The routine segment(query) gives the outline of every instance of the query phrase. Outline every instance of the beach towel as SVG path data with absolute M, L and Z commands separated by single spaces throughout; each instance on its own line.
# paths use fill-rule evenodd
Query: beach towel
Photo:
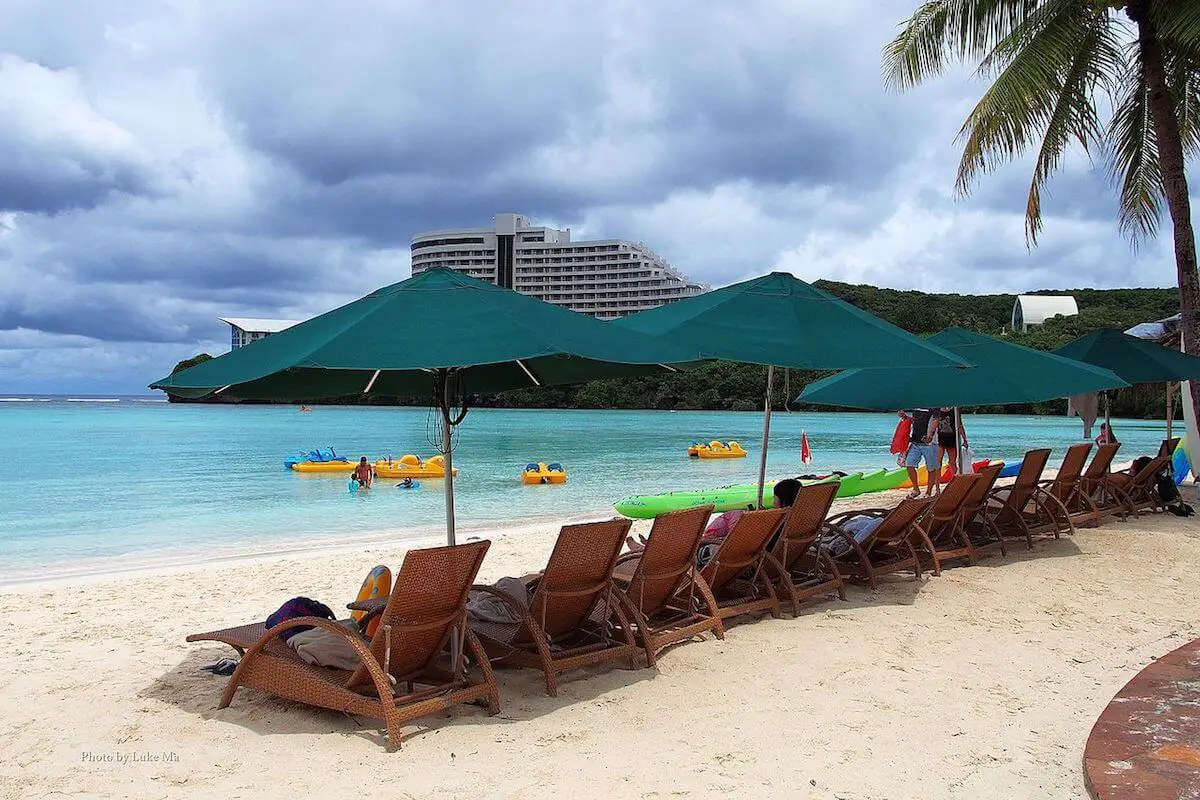
M 1068 397 L 1068 416 L 1077 415 L 1083 423 L 1084 427 L 1083 439 L 1092 439 L 1092 427 L 1099 415 L 1099 393 L 1093 392 Z
M 475 621 L 506 624 L 521 622 L 521 616 L 508 604 L 499 598 L 484 592 L 474 591 L 469 594 L 467 605 L 467 617 Z M 529 593 L 525 584 L 517 578 L 505 577 L 496 582 L 492 588 L 510 597 L 523 609 L 527 609 L 529 604 Z
M 287 641 L 288 645 L 296 650 L 298 656 L 307 663 L 349 671 L 356 669 L 359 663 L 359 658 L 352 645 L 344 638 L 330 631 L 319 628 L 311 628 L 290 637 Z M 357 633 L 357 625 L 352 621 L 347 620 L 339 623 Z
M 841 525 L 852 537 L 860 545 L 867 541 L 873 532 L 883 521 L 884 517 L 873 517 L 861 516 L 852 518 Z M 851 545 L 842 537 L 835 534 L 827 534 L 822 537 L 821 544 L 832 556 L 837 557 L 847 554 L 851 549 Z

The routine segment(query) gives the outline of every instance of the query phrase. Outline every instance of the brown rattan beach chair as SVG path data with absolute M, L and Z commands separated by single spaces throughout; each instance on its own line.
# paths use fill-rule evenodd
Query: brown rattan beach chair
M 845 599 L 843 579 L 831 557 L 821 546 L 820 537 L 825 528 L 825 520 L 839 487 L 836 482 L 805 486 L 800 489 L 786 516 L 778 539 L 770 551 L 772 566 L 779 572 L 778 591 L 791 599 L 793 614 L 799 615 L 801 601 L 836 591 L 840 599 Z
M 848 511 L 831 517 L 826 521 L 831 554 L 843 577 L 866 580 L 871 588 L 877 588 L 877 578 L 890 573 L 906 570 L 912 571 L 918 580 L 921 575 L 920 559 L 912 543 L 913 536 L 920 538 L 922 534 L 921 519 L 933 502 L 933 498 L 907 498 L 894 508 L 879 508 Z M 861 542 L 843 525 L 855 518 L 880 519 L 878 526 Z M 844 545 L 840 552 L 835 549 L 837 540 Z
M 1038 492 L 1039 482 L 1050 454 L 1050 449 L 1030 450 L 1025 454 L 1018 475 L 1010 486 L 994 488 L 987 499 L 988 511 L 998 533 L 1003 536 L 1025 538 L 1029 549 L 1034 546 L 1029 517 L 1033 514 L 1035 525 L 1054 520 L 1047 517 L 1044 504 L 1040 505 L 1033 501 Z
M 1166 438 L 1162 441 L 1157 455 L 1165 458 L 1169 460 L 1173 457 L 1175 451 L 1181 440 L 1179 437 Z
M 245 653 L 221 696 L 219 708 L 227 708 L 239 686 L 245 685 L 306 704 L 386 721 L 388 750 L 399 748 L 403 724 L 456 705 L 486 700 L 489 714 L 499 712 L 498 690 L 492 670 L 480 643 L 466 628 L 467 594 L 491 542 L 485 540 L 462 545 L 409 551 L 397 575 L 373 638 L 368 640 L 346 625 L 313 617 L 292 618 L 267 630 L 260 624 L 187 636 L 187 641 L 222 641 Z M 340 637 L 355 650 L 361 662 L 351 671 L 316 666 L 301 660 L 279 635 L 300 626 L 320 627 Z M 468 666 L 468 652 L 478 665 L 482 676 L 471 676 Z
M 1007 555 L 1007 548 L 1003 537 L 997 529 L 987 503 L 988 495 L 992 490 L 1004 466 L 1002 461 L 981 468 L 975 475 L 977 479 L 972 485 L 963 502 L 961 510 L 962 527 L 975 551 L 976 557 L 986 552 L 992 547 L 998 546 L 1002 555 Z
M 1124 517 L 1124 507 L 1121 501 L 1110 489 L 1107 481 L 1114 458 L 1121 445 L 1118 441 L 1099 445 L 1088 466 L 1080 478 L 1078 490 L 1067 505 L 1074 525 L 1098 525 L 1106 514 L 1117 514 Z
M 1039 490 L 1035 496 L 1035 501 L 1044 504 L 1046 515 L 1052 519 L 1039 525 L 1031 525 L 1030 531 L 1034 534 L 1054 529 L 1056 538 L 1060 532 L 1074 533 L 1074 526 L 1069 509 L 1076 501 L 1076 495 L 1081 489 L 1081 476 L 1092 446 L 1090 441 L 1070 446 L 1064 456 L 1062 464 L 1054 478 L 1039 481 Z
M 705 506 L 667 513 L 656 517 L 643 550 L 621 555 L 614 571 L 615 582 L 628 619 L 645 652 L 649 666 L 655 666 L 658 652 L 671 645 L 698 637 L 711 630 L 719 638 L 724 638 L 724 628 L 710 593 L 697 581 L 696 552 L 713 507 Z
M 473 591 L 486 593 L 504 602 L 521 621 L 509 623 L 469 619 L 469 627 L 479 638 L 494 664 L 540 668 L 544 674 L 547 694 L 557 696 L 557 674 L 568 670 L 613 660 L 624 660 L 633 669 L 642 650 L 637 644 L 613 588 L 612 572 L 632 522 L 624 518 L 607 521 L 563 526 L 544 572 L 536 577 L 528 607 L 490 586 L 475 585 Z
M 965 530 L 963 522 L 965 500 L 980 477 L 974 474 L 961 474 L 955 476 L 942 488 L 914 533 L 922 543 L 921 551 L 927 557 L 935 575 L 940 575 L 942 562 L 965 558 L 973 565 L 977 557 L 977 553 Z
M 789 509 L 773 509 L 744 512 L 737 520 L 710 560 L 701 571 L 697 582 L 702 590 L 710 593 L 720 619 L 724 620 L 743 615 L 768 612 L 775 617 L 779 617 L 780 609 L 774 585 L 777 576 L 769 575 L 767 549 L 772 537 L 781 526 Z
M 1110 473 L 1105 482 L 1106 489 L 1117 497 L 1125 513 L 1136 515 L 1143 510 L 1160 511 L 1166 508 L 1157 490 L 1157 477 L 1168 468 L 1169 458 L 1164 456 L 1158 456 L 1145 463 L 1140 471 L 1132 475 L 1128 472 Z

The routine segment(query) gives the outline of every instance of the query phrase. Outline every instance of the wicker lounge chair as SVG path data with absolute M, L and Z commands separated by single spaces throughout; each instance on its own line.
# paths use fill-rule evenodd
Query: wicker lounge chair
M 469 619 L 470 629 L 477 635 L 494 664 L 533 667 L 543 670 L 547 694 L 557 696 L 557 674 L 572 669 L 612 660 L 624 660 L 633 669 L 642 650 L 637 644 L 613 588 L 612 572 L 632 522 L 626 518 L 609 521 L 563 526 L 544 572 L 538 576 L 528 608 L 490 586 L 473 586 L 473 590 L 491 595 L 506 604 L 522 621 L 507 623 Z
M 1002 461 L 982 468 L 975 474 L 976 480 L 972 485 L 963 502 L 961 510 L 962 527 L 972 545 L 977 557 L 992 547 L 998 546 L 1002 555 L 1007 555 L 1007 548 L 1003 537 L 997 529 L 987 503 L 987 499 L 995 484 L 1004 466 Z
M 922 551 L 928 558 L 935 576 L 940 575 L 942 562 L 965 558 L 973 565 L 977 557 L 977 553 L 964 528 L 963 522 L 965 501 L 980 477 L 974 474 L 960 474 L 951 479 L 936 497 L 915 533 L 923 544 Z
M 1098 525 L 1106 514 L 1116 513 L 1124 518 L 1124 507 L 1119 498 L 1114 495 L 1108 486 L 1107 480 L 1114 457 L 1121 446 L 1118 441 L 1099 446 L 1079 481 L 1079 486 L 1070 502 L 1066 504 L 1073 523 L 1076 527 L 1087 525 L 1091 526 Z
M 820 537 L 825 528 L 825 520 L 838 489 L 838 483 L 826 483 L 801 487 L 785 518 L 780 535 L 770 552 L 774 567 L 779 573 L 778 586 L 780 593 L 791 599 L 793 614 L 799 615 L 801 601 L 836 591 L 840 599 L 845 599 L 843 579 L 836 565 L 820 544 Z
M 1114 495 L 1126 513 L 1136 515 L 1143 510 L 1159 511 L 1165 509 L 1165 505 L 1157 492 L 1156 477 L 1166 469 L 1169 462 L 1169 457 L 1159 456 L 1150 460 L 1135 475 L 1128 472 L 1110 473 L 1105 482 L 1106 489 Z
M 497 684 L 481 644 L 466 626 L 467 593 L 491 542 L 485 540 L 457 546 L 408 551 L 403 562 L 373 638 L 368 640 L 344 625 L 329 620 L 307 617 L 290 619 L 266 631 L 262 623 L 188 636 L 187 641 L 221 641 L 245 653 L 221 696 L 219 708 L 227 708 L 239 686 L 245 685 L 306 704 L 385 720 L 388 751 L 400 747 L 402 726 L 411 720 L 457 705 L 486 699 L 489 715 L 500 711 Z M 279 635 L 298 626 L 317 626 L 343 638 L 358 654 L 361 664 L 351 671 L 320 667 L 303 662 Z M 481 678 L 472 677 L 468 670 L 468 651 L 479 665 Z
M 696 551 L 712 510 L 711 504 L 701 507 L 667 513 L 656 517 L 643 550 L 621 555 L 613 573 L 618 593 L 633 631 L 644 649 L 649 667 L 655 666 L 658 652 L 668 646 L 700 636 L 711 630 L 718 638 L 724 638 L 724 628 L 708 588 L 697 580 Z
M 871 588 L 877 588 L 877 578 L 890 573 L 905 570 L 912 571 L 918 580 L 921 575 L 920 560 L 911 540 L 914 535 L 919 538 L 922 534 L 921 519 L 933 502 L 933 498 L 907 498 L 894 508 L 879 508 L 850 511 L 830 517 L 826 524 L 831 537 L 843 541 L 846 551 L 832 557 L 843 576 L 867 581 Z M 843 525 L 855 517 L 877 518 L 882 521 L 861 544 Z
M 1042 502 L 1050 520 L 1039 525 L 1031 525 L 1030 532 L 1034 534 L 1054 530 L 1056 539 L 1063 532 L 1074 535 L 1074 526 L 1069 509 L 1074 504 L 1076 495 L 1081 489 L 1081 476 L 1092 446 L 1090 441 L 1070 446 L 1055 477 L 1039 481 L 1039 490 L 1035 496 L 1035 502 Z
M 788 509 L 766 509 L 745 512 L 737 520 L 710 560 L 700 572 L 698 583 L 707 589 L 716 605 L 716 615 L 722 620 L 744 615 L 767 612 L 778 618 L 780 611 L 779 602 L 774 590 L 775 576 L 769 575 L 767 549 L 772 537 L 782 524 Z
M 1044 506 L 1035 502 L 1042 474 L 1050 454 L 1050 449 L 1029 450 L 1024 456 L 1020 470 L 1012 485 L 993 489 L 987 500 L 988 511 L 998 533 L 1003 536 L 1025 538 L 1029 549 L 1033 549 L 1033 540 L 1030 528 L 1029 509 L 1033 509 L 1033 522 L 1037 525 L 1054 519 L 1047 516 Z

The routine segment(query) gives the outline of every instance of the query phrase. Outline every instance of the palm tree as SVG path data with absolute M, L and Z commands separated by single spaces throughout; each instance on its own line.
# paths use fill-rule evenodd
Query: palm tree
M 1035 147 L 1037 151 L 1026 206 L 1026 241 L 1033 246 L 1042 227 L 1041 189 L 1061 164 L 1066 149 L 1076 142 L 1090 156 L 1102 156 L 1119 187 L 1119 227 L 1135 244 L 1156 234 L 1164 198 L 1172 223 L 1185 348 L 1200 355 L 1200 282 L 1184 159 L 1200 150 L 1200 0 L 928 0 L 902 26 L 901 32 L 884 50 L 885 73 L 890 87 L 904 91 L 958 62 L 978 63 L 978 74 L 993 81 L 961 127 L 959 139 L 964 145 L 956 181 L 957 194 L 967 195 L 977 177 Z M 1200 410 L 1200 382 L 1191 383 L 1196 408 Z

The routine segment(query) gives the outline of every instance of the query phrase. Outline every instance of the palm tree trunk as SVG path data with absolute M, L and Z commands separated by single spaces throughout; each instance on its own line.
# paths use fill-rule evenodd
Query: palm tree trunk
M 1154 129 L 1165 198 L 1172 221 L 1181 311 L 1181 331 L 1185 351 L 1200 356 L 1200 276 L 1197 271 L 1197 259 L 1182 141 L 1175 102 L 1167 87 L 1163 47 L 1149 13 L 1152 0 L 1130 0 L 1126 7 L 1127 14 L 1136 23 L 1138 30 L 1138 52 L 1148 92 L 1148 105 Z M 1194 406 L 1200 409 L 1200 380 L 1190 383 Z

